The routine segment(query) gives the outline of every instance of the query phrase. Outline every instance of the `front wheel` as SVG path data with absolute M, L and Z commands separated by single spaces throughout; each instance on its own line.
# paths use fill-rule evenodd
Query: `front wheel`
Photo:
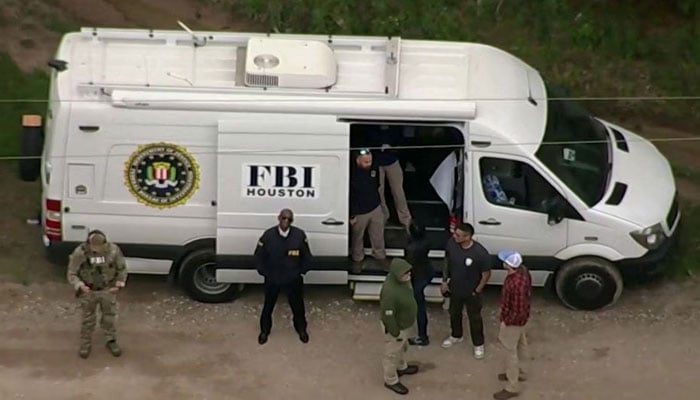
M 623 279 L 618 269 L 609 261 L 593 257 L 587 257 L 573 260 L 564 264 L 558 272 L 555 279 L 556 292 L 560 300 L 568 307 L 575 310 L 595 310 L 612 305 L 619 299 L 623 289 Z
M 189 254 L 182 262 L 180 274 L 180 282 L 184 289 L 191 298 L 198 301 L 208 303 L 218 303 L 230 301 L 235 297 L 239 290 L 239 286 L 231 283 L 224 283 L 216 281 L 216 258 L 213 249 L 200 249 Z

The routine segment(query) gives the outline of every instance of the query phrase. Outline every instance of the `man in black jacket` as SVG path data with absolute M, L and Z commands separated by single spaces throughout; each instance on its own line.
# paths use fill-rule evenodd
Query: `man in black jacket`
M 379 177 L 378 170 L 373 161 L 371 152 L 367 149 L 360 149 L 355 157 L 355 164 L 351 170 L 350 179 L 350 223 L 352 228 L 351 249 L 353 264 L 353 272 L 359 272 L 364 256 L 364 235 L 367 230 L 372 248 L 373 257 L 382 264 L 386 264 L 386 256 L 384 236 L 384 217 L 382 212 L 379 191 Z
M 303 280 L 302 275 L 308 271 L 312 258 L 305 232 L 301 229 L 291 226 L 293 219 L 293 212 L 288 209 L 283 209 L 278 216 L 278 225 L 266 230 L 259 240 L 254 254 L 257 260 L 257 270 L 264 278 L 264 289 L 265 299 L 260 321 L 260 333 L 258 339 L 259 345 L 266 343 L 272 327 L 272 314 L 280 291 L 285 292 L 293 314 L 293 323 L 301 341 L 306 344 L 309 340 L 303 295 Z

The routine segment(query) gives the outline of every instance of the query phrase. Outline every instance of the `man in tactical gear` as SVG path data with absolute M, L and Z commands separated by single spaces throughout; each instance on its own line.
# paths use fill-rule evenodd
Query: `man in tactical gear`
M 119 247 L 115 244 L 107 241 L 105 234 L 98 230 L 94 230 L 89 233 L 86 241 L 78 246 L 70 256 L 67 271 L 68 282 L 74 287 L 82 309 L 81 342 L 79 353 L 81 358 L 87 358 L 91 350 L 92 333 L 95 329 L 97 318 L 96 311 L 99 306 L 102 315 L 100 323 L 107 341 L 105 346 L 115 358 L 121 355 L 121 350 L 116 341 L 115 321 L 117 317 L 117 302 L 116 295 L 118 291 L 125 287 L 127 276 L 125 259 Z

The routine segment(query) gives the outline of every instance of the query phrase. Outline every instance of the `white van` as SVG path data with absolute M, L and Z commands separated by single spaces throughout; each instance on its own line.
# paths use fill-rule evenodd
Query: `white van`
M 399 38 L 144 30 L 88 28 L 64 36 L 52 65 L 49 105 L 43 124 L 26 124 L 22 140 L 25 155 L 42 158 L 20 162 L 21 174 L 24 180 L 42 179 L 43 242 L 53 258 L 61 261 L 91 229 L 99 228 L 124 249 L 130 273 L 171 274 L 195 300 L 210 302 L 230 301 L 242 284 L 260 283 L 251 254 L 262 230 L 274 225 L 281 207 L 295 211 L 295 224 L 307 232 L 316 263 L 304 279 L 311 284 L 350 284 L 355 299 L 376 299 L 385 273 L 369 264 L 359 275 L 350 271 L 348 214 L 350 154 L 379 126 L 393 126 L 404 141 L 400 154 L 409 206 L 416 221 L 426 227 L 434 247 L 430 254 L 439 267 L 451 224 L 468 221 L 476 228 L 475 238 L 493 254 L 508 247 L 522 252 L 537 287 L 552 283 L 564 304 L 575 309 L 595 309 L 614 303 L 623 291 L 623 277 L 658 273 L 676 235 L 680 218 L 674 179 L 669 163 L 651 143 L 624 128 L 593 117 L 545 82 L 536 70 L 504 51 L 481 44 L 409 40 Z M 406 236 L 392 217 L 385 230 L 388 255 L 402 257 Z M 499 182 L 506 201 L 488 197 L 484 181 Z M 501 284 L 506 274 L 496 262 L 490 284 Z M 432 300 L 440 300 L 436 284 L 427 289 Z

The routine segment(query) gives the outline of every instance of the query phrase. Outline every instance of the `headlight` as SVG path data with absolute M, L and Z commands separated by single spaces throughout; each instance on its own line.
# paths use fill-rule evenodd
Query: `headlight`
M 652 250 L 658 248 L 664 241 L 667 238 L 660 223 L 640 230 L 631 232 L 630 234 L 639 244 L 648 249 Z

